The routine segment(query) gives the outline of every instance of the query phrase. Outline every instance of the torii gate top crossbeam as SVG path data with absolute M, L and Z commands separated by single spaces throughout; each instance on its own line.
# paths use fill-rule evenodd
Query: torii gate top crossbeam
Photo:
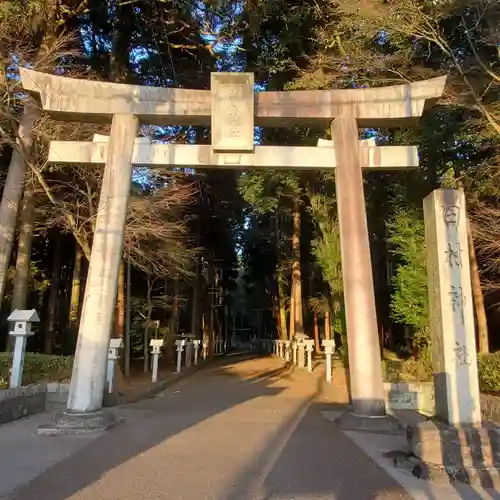
M 76 79 L 46 74 L 23 68 L 21 74 L 23 86 L 30 93 L 38 95 L 44 109 L 55 117 L 67 120 L 98 123 L 111 121 L 114 114 L 134 114 L 144 123 L 160 125 L 211 125 L 211 92 L 207 90 L 193 90 L 142 86 Z M 397 127 L 414 125 L 427 106 L 432 106 L 442 95 L 446 81 L 445 76 L 403 85 L 373 88 L 270 92 L 256 92 L 255 97 L 255 125 L 283 127 L 295 126 L 325 126 L 338 116 L 347 115 L 357 118 L 359 127 Z

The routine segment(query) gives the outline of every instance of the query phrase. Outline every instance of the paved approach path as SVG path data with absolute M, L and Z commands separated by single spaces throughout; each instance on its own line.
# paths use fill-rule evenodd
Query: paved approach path
M 347 437 L 322 415 L 325 404 L 318 396 L 313 377 L 306 373 L 289 372 L 278 359 L 229 356 L 225 360 L 204 369 L 156 397 L 119 409 L 126 419 L 124 423 L 109 431 L 18 490 L 12 498 L 19 500 L 260 500 L 410 500 L 410 496 L 376 465 Z

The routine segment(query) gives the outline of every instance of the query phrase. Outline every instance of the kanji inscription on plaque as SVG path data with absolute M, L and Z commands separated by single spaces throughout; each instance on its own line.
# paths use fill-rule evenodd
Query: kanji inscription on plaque
M 252 73 L 213 73 L 211 81 L 212 104 L 211 111 L 212 137 L 212 146 L 215 152 L 253 152 L 254 148 L 254 79 Z

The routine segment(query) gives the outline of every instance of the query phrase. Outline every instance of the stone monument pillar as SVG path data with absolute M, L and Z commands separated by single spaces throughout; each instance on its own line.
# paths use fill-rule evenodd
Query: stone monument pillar
M 481 421 L 473 304 L 467 238 L 467 217 L 464 192 L 452 189 L 438 189 L 424 199 L 424 208 L 428 274 L 429 310 L 433 366 L 435 387 L 436 416 L 444 422 L 458 426 L 468 424 L 475 424 Z
M 464 191 L 451 189 L 437 189 L 424 199 L 425 234 L 428 278 L 429 312 L 435 392 L 436 419 L 410 426 L 407 435 L 413 453 L 421 462 L 420 469 L 427 471 L 427 476 L 447 474 L 450 479 L 489 487 L 498 482 L 497 470 L 500 465 L 500 439 L 498 431 L 487 423 L 481 423 L 480 396 L 478 382 L 477 360 L 473 306 L 467 236 L 467 217 Z

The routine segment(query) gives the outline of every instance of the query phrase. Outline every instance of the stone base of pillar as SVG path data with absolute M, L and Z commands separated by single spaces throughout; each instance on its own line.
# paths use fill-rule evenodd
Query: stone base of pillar
M 99 410 L 94 412 L 81 412 L 65 411 L 61 413 L 55 414 L 53 422 L 39 426 L 36 432 L 39 435 L 52 436 L 56 435 L 81 434 L 96 433 L 103 432 L 123 421 L 121 419 L 117 419 L 113 413 L 107 410 Z
M 355 415 L 354 413 L 346 412 L 335 421 L 340 428 L 345 431 L 354 431 L 371 433 L 376 434 L 405 434 L 405 428 L 400 421 L 391 415 L 379 416 L 375 417 Z
M 427 420 L 407 427 L 407 439 L 413 455 L 419 462 L 412 469 L 413 474 L 423 479 L 454 481 L 458 481 L 487 488 L 498 488 L 500 484 L 500 477 L 498 471 L 500 467 L 500 430 L 492 424 L 485 422 L 481 424 L 459 427 L 451 426 L 435 420 Z

